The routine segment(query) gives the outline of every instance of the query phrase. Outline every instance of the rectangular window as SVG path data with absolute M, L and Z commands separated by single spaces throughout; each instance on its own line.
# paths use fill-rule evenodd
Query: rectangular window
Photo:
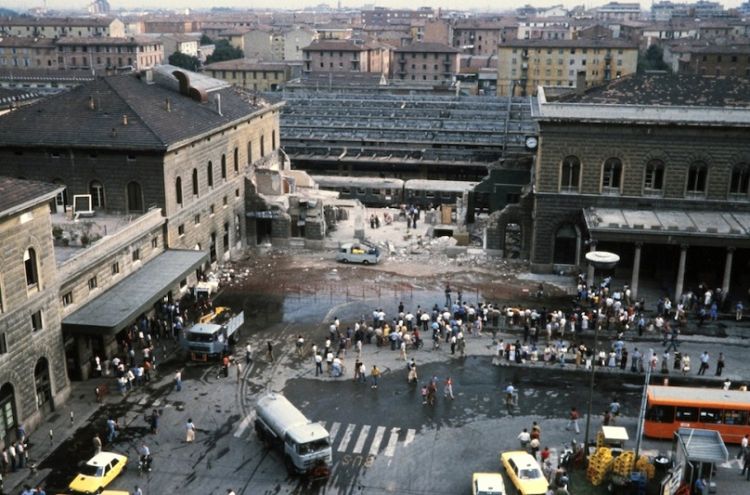
M 185 232 L 185 229 L 184 224 L 180 224 L 178 227 L 178 234 L 180 237 L 184 236 Z
M 224 196 L 223 199 L 223 205 L 225 208 L 228 204 L 228 200 L 227 196 Z
M 235 190 L 235 198 L 238 199 L 240 198 L 240 189 L 238 188 L 236 189 Z
M 194 223 L 195 225 L 199 225 L 201 221 L 201 219 L 200 214 L 195 214 L 194 217 Z
M 8 352 L 7 339 L 6 333 L 4 332 L 0 334 L 0 354 L 4 354 Z
M 210 215 L 214 215 L 215 211 L 215 207 L 214 204 L 211 204 L 209 209 L 210 213 Z
M 112 275 L 116 275 L 120 273 L 119 262 L 114 262 L 111 266 L 111 271 Z
M 36 332 L 43 329 L 43 321 L 42 312 L 43 311 L 39 310 L 31 314 L 31 321 L 32 331 Z
M 159 241 L 158 237 L 155 237 L 151 239 L 151 247 L 155 249 L 158 248 L 159 242 Z
M 96 276 L 92 277 L 88 280 L 88 286 L 89 290 L 91 290 L 96 289 L 98 285 Z
M 698 419 L 698 408 L 692 407 L 676 407 L 675 417 L 676 421 L 681 422 L 696 422 Z
M 135 262 L 140 260 L 140 250 L 138 249 L 134 249 L 132 252 L 132 261 Z
M 72 292 L 66 292 L 62 297 L 62 303 L 63 307 L 67 307 L 73 303 L 73 296 Z

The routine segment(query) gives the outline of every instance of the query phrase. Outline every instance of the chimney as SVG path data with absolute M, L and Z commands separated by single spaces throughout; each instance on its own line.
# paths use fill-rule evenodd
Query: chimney
M 223 116 L 222 112 L 221 103 L 221 95 L 219 94 L 216 95 L 217 113 L 221 116 Z
M 88 105 L 91 110 L 95 110 L 96 109 L 96 105 L 95 100 L 93 96 L 90 96 L 89 99 Z
M 166 98 L 165 103 L 165 108 L 167 112 L 171 112 L 171 102 L 169 98 Z
M 128 118 L 126 114 L 125 113 L 122 117 L 122 124 L 123 126 L 127 126 L 128 124 Z
M 576 85 L 575 94 L 580 95 L 584 94 L 586 90 L 586 71 L 578 71 L 576 74 Z

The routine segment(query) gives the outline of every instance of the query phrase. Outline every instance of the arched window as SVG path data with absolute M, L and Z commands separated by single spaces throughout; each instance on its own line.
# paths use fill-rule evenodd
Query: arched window
M 198 196 L 199 195 L 199 191 L 198 174 L 197 169 L 194 168 L 192 172 L 192 191 L 194 196 Z
M 175 193 L 176 201 L 177 205 L 182 206 L 183 202 L 182 185 L 181 177 L 177 176 L 175 183 Z
M 24 262 L 27 290 L 39 290 L 39 275 L 37 261 L 37 257 L 34 248 L 28 248 L 24 253 Z
M 580 248 L 580 236 L 578 230 L 572 224 L 564 224 L 556 231 L 553 258 L 553 263 L 559 264 L 573 265 L 577 263 L 578 256 L 578 252 Z
M 238 147 L 235 147 L 233 153 L 233 165 L 235 173 L 239 173 L 239 162 Z
M 647 163 L 644 178 L 644 194 L 651 195 L 661 195 L 663 191 L 665 165 L 663 161 L 654 158 Z
M 144 210 L 143 203 L 142 189 L 139 183 L 132 180 L 127 186 L 127 211 L 132 212 L 140 212 Z
M 222 154 L 221 159 L 221 178 L 226 180 L 227 176 L 226 156 L 226 154 Z
M 577 192 L 579 188 L 579 184 L 581 163 L 578 157 L 571 155 L 563 159 L 561 170 L 561 183 L 560 190 L 563 192 Z
M 688 178 L 686 191 L 689 196 L 705 196 L 707 183 L 707 172 L 708 170 L 706 162 L 698 161 L 691 164 L 688 171 Z
M 207 165 L 207 178 L 208 188 L 212 188 L 214 184 L 213 181 L 213 174 L 212 163 L 210 160 Z
M 622 167 L 622 163 L 620 159 L 616 158 L 609 158 L 604 162 L 602 176 L 602 192 L 609 193 L 619 193 L 621 183 Z
M 99 181 L 93 180 L 89 185 L 89 193 L 92 199 L 92 207 L 101 209 L 106 207 L 105 198 L 105 193 L 103 185 Z
M 747 196 L 749 190 L 750 166 L 745 163 L 741 163 L 734 166 L 732 170 L 732 174 L 730 184 L 730 194 L 737 196 Z

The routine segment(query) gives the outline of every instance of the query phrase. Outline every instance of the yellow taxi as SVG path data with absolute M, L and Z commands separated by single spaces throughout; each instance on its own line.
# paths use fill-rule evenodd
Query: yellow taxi
M 549 484 L 538 463 L 534 457 L 525 451 L 510 451 L 501 454 L 501 462 L 508 476 L 520 495 L 546 495 Z
M 474 473 L 472 479 L 472 495 L 506 495 L 503 478 L 500 473 L 492 473 L 480 472 L 478 473 Z
M 69 485 L 69 489 L 74 493 L 92 494 L 109 485 L 123 470 L 127 463 L 127 457 L 120 454 L 109 452 L 100 452 L 82 465 L 80 471 Z

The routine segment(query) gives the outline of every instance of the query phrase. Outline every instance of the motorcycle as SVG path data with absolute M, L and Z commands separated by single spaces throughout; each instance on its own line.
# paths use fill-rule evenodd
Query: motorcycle
M 139 473 L 150 473 L 152 469 L 152 464 L 153 460 L 151 454 L 147 455 L 142 455 L 140 456 L 138 468 L 139 468 Z

